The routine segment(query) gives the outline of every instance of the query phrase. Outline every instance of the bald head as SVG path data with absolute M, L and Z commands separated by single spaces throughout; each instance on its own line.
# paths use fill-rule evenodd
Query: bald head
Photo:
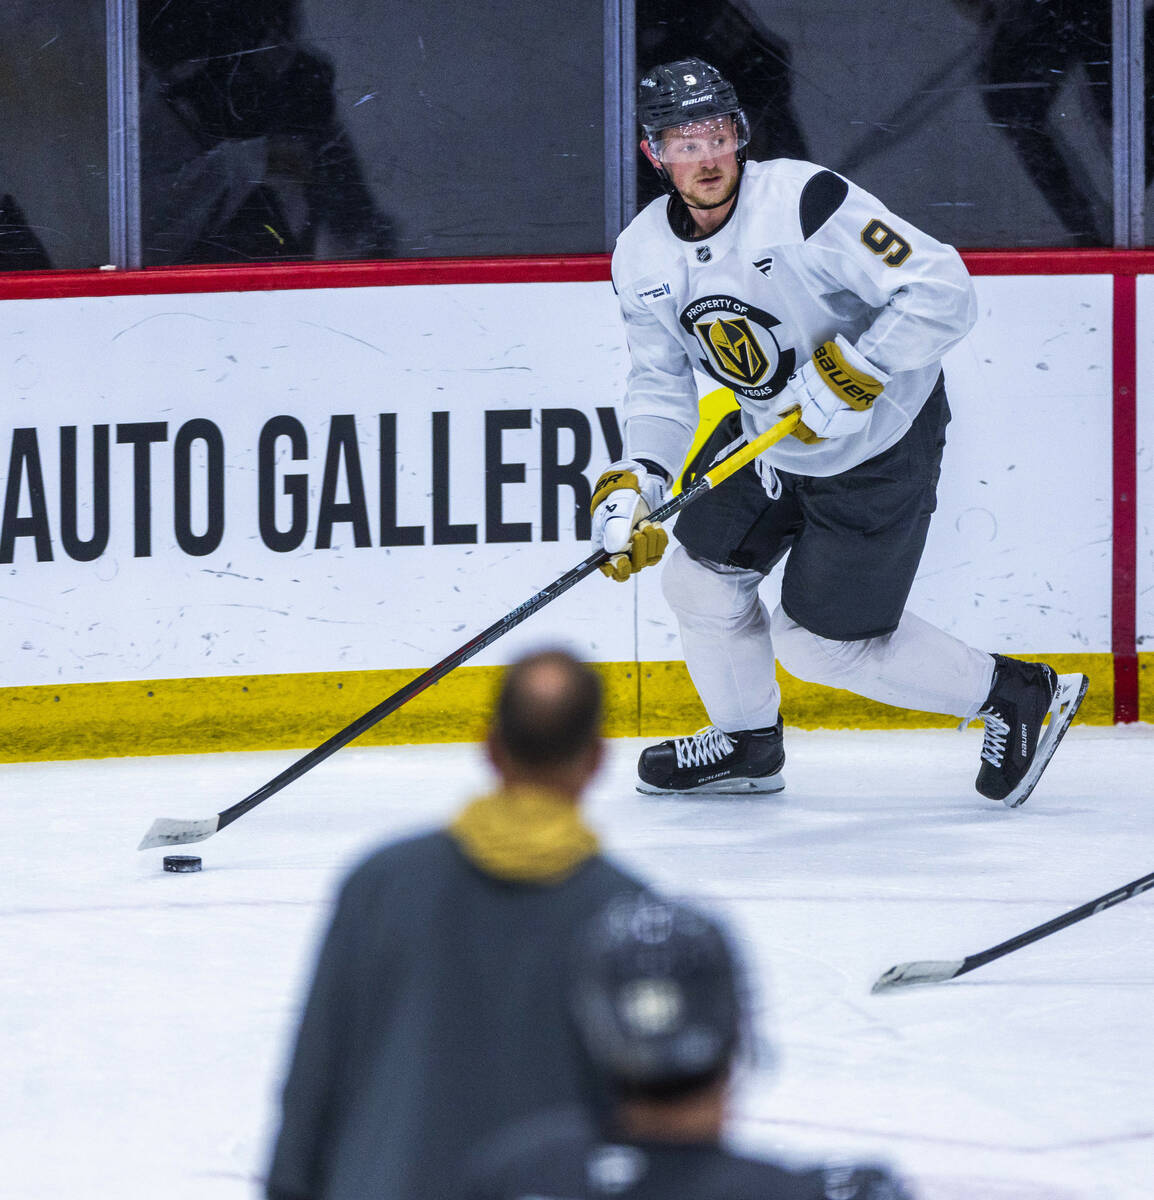
M 499 692 L 491 737 L 515 765 L 536 770 L 566 766 L 589 752 L 599 742 L 602 717 L 602 688 L 600 678 L 590 667 L 562 651 L 543 651 L 522 659 L 507 669 Z

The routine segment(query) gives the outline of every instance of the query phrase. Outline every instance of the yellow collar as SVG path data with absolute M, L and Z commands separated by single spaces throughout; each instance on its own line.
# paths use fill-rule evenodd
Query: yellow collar
M 500 879 L 525 883 L 558 883 L 599 850 L 598 838 L 585 824 L 574 801 L 558 793 L 531 787 L 513 787 L 497 791 L 470 802 L 450 824 L 449 831 L 469 859 L 486 872 Z

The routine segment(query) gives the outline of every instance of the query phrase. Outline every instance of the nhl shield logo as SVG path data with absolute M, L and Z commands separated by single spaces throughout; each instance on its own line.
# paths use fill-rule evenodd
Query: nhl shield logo
M 701 246 L 696 249 L 696 257 L 699 262 L 704 263 L 708 262 L 712 259 L 712 254 L 708 245 Z

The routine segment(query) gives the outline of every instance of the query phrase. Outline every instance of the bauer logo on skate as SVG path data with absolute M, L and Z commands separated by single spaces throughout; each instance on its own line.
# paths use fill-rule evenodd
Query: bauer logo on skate
M 602 407 L 589 414 L 574 408 L 505 409 L 466 414 L 443 411 L 405 416 L 405 437 L 398 431 L 398 413 L 338 414 L 306 421 L 293 415 L 276 415 L 257 425 L 196 417 L 172 426 L 165 420 L 12 430 L 9 446 L 0 449 L 0 563 L 92 562 L 103 557 L 206 556 L 226 546 L 258 544 L 275 553 L 490 543 L 585 541 L 590 535 L 591 465 L 621 456 L 621 436 L 614 408 Z
M 782 349 L 772 331 L 782 323 L 770 313 L 726 295 L 714 295 L 698 299 L 686 307 L 680 318 L 683 327 L 693 335 L 705 353 L 696 365 L 718 382 L 751 399 L 763 399 L 775 396 L 782 390 L 796 366 L 797 355 L 793 348 Z

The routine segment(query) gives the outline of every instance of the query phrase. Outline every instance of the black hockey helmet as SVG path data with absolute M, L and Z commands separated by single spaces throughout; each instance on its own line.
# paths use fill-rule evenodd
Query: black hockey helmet
M 661 130 L 710 117 L 741 113 L 742 109 L 734 87 L 715 67 L 698 58 L 688 58 L 655 66 L 644 74 L 638 84 L 637 117 L 648 138 L 657 135 Z
M 715 921 L 689 905 L 644 894 L 612 902 L 595 920 L 579 942 L 574 1012 L 583 1042 L 596 1065 L 621 1086 L 644 1089 L 666 1089 L 715 1077 L 729 1065 L 741 1040 L 744 1007 L 740 965 L 725 933 Z
M 663 132 L 675 128 L 697 125 L 730 116 L 738 164 L 744 166 L 750 134 L 748 120 L 732 84 L 713 66 L 699 58 L 688 58 L 655 66 L 644 74 L 638 84 L 637 117 L 651 150 L 660 159 Z M 673 191 L 672 186 L 664 169 L 658 166 L 657 171 L 667 191 Z

